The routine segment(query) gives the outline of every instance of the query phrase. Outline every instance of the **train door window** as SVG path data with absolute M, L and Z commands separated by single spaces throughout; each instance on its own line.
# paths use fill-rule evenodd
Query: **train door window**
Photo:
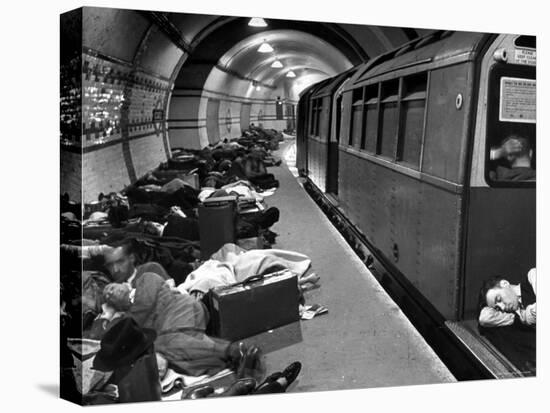
M 378 134 L 378 149 L 377 153 L 384 157 L 389 158 L 393 160 L 395 156 L 399 116 L 398 98 L 399 86 L 399 79 L 392 80 L 382 83 L 380 107 L 380 124 Z
M 313 113 L 312 120 L 313 118 L 312 125 L 312 129 L 311 134 L 315 136 L 317 133 L 318 113 L 317 107 L 318 105 L 318 99 L 314 99 L 312 102 L 312 107 Z
M 399 161 L 414 169 L 419 169 L 424 123 L 426 100 L 427 78 L 427 73 L 422 73 L 413 76 L 409 76 L 403 79 L 403 85 L 401 103 L 401 126 L 399 134 L 397 158 Z
M 313 101 L 314 103 L 314 112 L 313 129 L 312 133 L 315 137 L 319 135 L 319 130 L 320 118 L 322 107 L 322 98 L 318 98 Z
M 339 143 L 340 141 L 341 122 L 343 109 L 343 99 L 342 94 L 339 94 L 336 101 L 336 127 L 334 138 L 335 142 Z
M 490 186 L 534 186 L 536 178 L 536 71 L 535 66 L 500 63 L 493 66 L 489 75 L 489 88 L 488 95 L 486 161 L 485 177 Z
M 314 105 L 315 105 L 315 101 L 314 100 L 310 100 L 310 106 L 309 111 L 310 109 L 310 113 L 309 122 L 310 120 L 309 127 L 309 135 L 312 135 L 314 132 L 315 119 L 314 119 L 316 112 Z
M 316 104 L 317 102 L 316 109 L 317 113 L 315 121 L 315 136 L 320 136 L 320 126 L 321 122 L 323 105 L 322 104 L 322 98 L 318 98 L 317 100 L 316 98 Z
M 348 145 L 353 146 L 360 141 L 361 137 L 362 116 L 363 104 L 363 88 L 359 88 L 354 90 L 353 91 L 353 97 L 352 112 L 350 133 Z
M 364 122 L 361 144 L 361 149 L 366 149 L 371 152 L 375 153 L 376 143 L 376 137 L 378 122 L 378 95 L 379 89 L 378 84 L 367 86 L 365 90 L 364 107 L 364 114 L 363 112 Z

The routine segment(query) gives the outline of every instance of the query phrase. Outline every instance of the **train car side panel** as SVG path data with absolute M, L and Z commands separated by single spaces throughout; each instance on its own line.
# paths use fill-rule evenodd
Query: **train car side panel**
M 458 226 L 461 201 L 460 195 L 371 162 L 358 152 L 349 149 L 340 151 L 340 173 L 343 184 L 340 189 L 339 196 L 342 208 L 348 217 L 374 246 L 427 298 L 444 317 L 455 320 L 457 309 L 457 295 L 455 289 L 458 275 L 459 263 Z
M 422 167 L 422 172 L 456 183 L 463 183 L 466 151 L 466 134 L 472 82 L 470 75 L 471 65 L 465 63 L 435 70 L 430 73 L 430 84 L 424 148 Z

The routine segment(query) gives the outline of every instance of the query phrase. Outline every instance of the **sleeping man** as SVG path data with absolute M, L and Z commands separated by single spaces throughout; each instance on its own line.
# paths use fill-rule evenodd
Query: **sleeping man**
M 165 369 L 170 367 L 178 373 L 196 376 L 204 374 L 214 374 L 228 367 L 242 370 L 246 368 L 252 370 L 260 367 L 259 348 L 252 346 L 246 349 L 242 343 L 229 343 L 228 341 L 211 337 L 205 334 L 209 315 L 203 303 L 186 293 L 175 290 L 170 283 L 157 273 L 137 270 L 131 244 L 125 244 L 109 251 L 105 256 L 105 262 L 115 282 L 106 286 L 103 294 L 106 307 L 117 313 L 124 312 L 133 317 L 140 327 L 152 329 L 156 331 L 155 347 L 161 378 Z
M 525 281 L 519 284 L 512 284 L 507 280 L 501 277 L 496 277 L 486 280 L 480 292 L 480 303 L 479 324 L 483 327 L 494 327 L 509 326 L 517 323 L 528 326 L 536 326 L 536 268 L 532 268 L 528 273 Z

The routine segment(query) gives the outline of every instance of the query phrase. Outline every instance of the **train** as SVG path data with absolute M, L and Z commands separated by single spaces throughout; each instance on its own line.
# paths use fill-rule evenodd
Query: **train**
M 406 307 L 418 310 L 417 323 L 432 345 L 439 340 L 442 355 L 455 369 L 459 377 L 474 378 L 449 348 L 466 353 L 494 377 L 535 375 L 533 364 L 514 363 L 484 340 L 476 327 L 480 286 L 488 276 L 501 275 L 513 283 L 522 281 L 529 269 L 536 267 L 536 55 L 535 36 L 438 30 L 416 39 L 338 75 L 310 86 L 301 93 L 297 108 L 296 167 L 305 180 L 305 185 L 385 287 Z M 498 170 L 513 169 L 510 159 L 493 157 L 509 137 L 521 137 L 529 152 L 532 174 L 528 177 L 499 175 Z

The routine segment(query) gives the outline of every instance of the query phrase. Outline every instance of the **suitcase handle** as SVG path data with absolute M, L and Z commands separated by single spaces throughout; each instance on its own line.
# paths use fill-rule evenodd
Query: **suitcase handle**
M 265 277 L 262 275 L 254 275 L 250 276 L 241 282 L 242 285 L 246 285 L 252 283 L 256 281 L 262 280 Z
M 253 275 L 240 282 L 224 286 L 215 287 L 212 289 L 218 292 L 233 288 L 237 286 L 244 286 L 252 283 L 256 281 L 262 280 L 285 273 L 287 269 L 282 270 L 271 273 L 262 275 L 260 274 Z

